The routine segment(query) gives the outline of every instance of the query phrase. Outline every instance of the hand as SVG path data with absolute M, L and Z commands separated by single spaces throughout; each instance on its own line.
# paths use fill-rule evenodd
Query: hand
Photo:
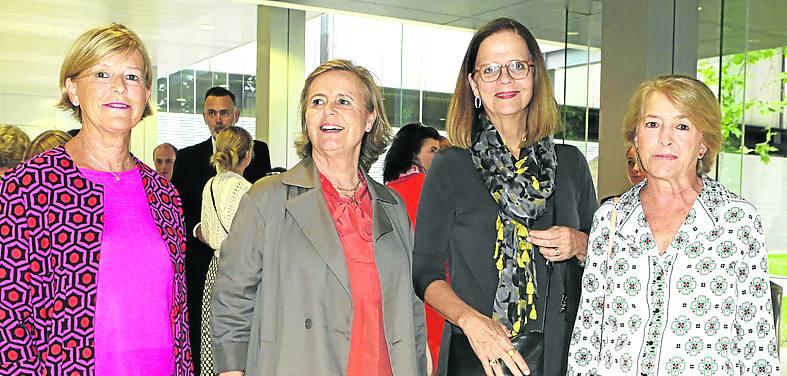
M 199 223 L 195 228 L 194 232 L 197 239 L 207 245 L 210 245 L 203 235 L 202 230 L 201 223 Z
M 475 311 L 471 311 L 457 320 L 458 326 L 462 329 L 483 366 L 486 376 L 503 376 L 503 371 L 501 361 L 506 365 L 511 373 L 516 376 L 529 375 L 530 371 L 523 357 L 515 349 L 508 337 L 509 331 L 505 326 Z
M 546 260 L 553 262 L 557 262 L 566 260 L 576 256 L 580 262 L 584 262 L 587 252 L 588 235 L 582 232 L 572 228 L 563 226 L 553 226 L 546 230 L 529 230 L 529 240 L 535 245 L 539 246 L 539 250 Z

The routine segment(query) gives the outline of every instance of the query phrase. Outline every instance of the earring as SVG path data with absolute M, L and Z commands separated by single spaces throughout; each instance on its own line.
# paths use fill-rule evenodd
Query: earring
M 371 128 L 369 128 L 364 131 L 367 133 L 369 133 L 371 130 Z
M 480 97 L 476 96 L 475 95 L 474 101 L 474 105 L 476 109 L 482 108 L 481 107 L 481 101 Z

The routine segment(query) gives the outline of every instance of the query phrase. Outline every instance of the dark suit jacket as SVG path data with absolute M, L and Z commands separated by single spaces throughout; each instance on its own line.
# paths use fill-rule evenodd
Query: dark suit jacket
M 191 237 L 193 228 L 200 220 L 203 187 L 210 178 L 216 175 L 216 171 L 209 161 L 213 151 L 211 139 L 209 138 L 201 143 L 181 149 L 177 152 L 172 181 L 182 198 L 188 236 Z M 254 140 L 254 158 L 244 172 L 244 176 L 249 182 L 253 183 L 267 174 L 271 170 L 269 151 L 266 143 Z

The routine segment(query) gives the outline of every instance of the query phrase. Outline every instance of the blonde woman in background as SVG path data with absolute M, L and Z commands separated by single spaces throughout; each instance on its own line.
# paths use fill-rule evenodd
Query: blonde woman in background
M 45 151 L 50 150 L 67 142 L 72 138 L 68 133 L 58 130 L 47 130 L 36 137 L 28 146 L 25 151 L 24 160 L 29 159 Z
M 0 125 L 0 177 L 7 171 L 11 169 L 17 164 L 23 160 L 25 151 L 30 142 L 29 138 L 22 130 L 15 126 L 11 125 Z
M 216 138 L 216 150 L 211 159 L 211 164 L 216 167 L 218 174 L 208 180 L 203 190 L 201 217 L 201 227 L 204 240 L 215 252 L 208 269 L 203 295 L 201 337 L 201 375 L 214 376 L 210 332 L 210 298 L 217 270 L 220 245 L 229 233 L 229 229 L 241 198 L 252 186 L 243 176 L 244 171 L 249 165 L 253 157 L 253 138 L 247 131 L 239 127 L 230 127 L 220 131 Z

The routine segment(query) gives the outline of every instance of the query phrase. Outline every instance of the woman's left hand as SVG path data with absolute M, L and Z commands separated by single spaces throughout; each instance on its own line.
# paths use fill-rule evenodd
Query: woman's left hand
M 553 262 L 563 261 L 576 256 L 580 262 L 584 262 L 587 254 L 587 249 L 588 235 L 582 232 L 572 228 L 563 226 L 553 226 L 546 230 L 529 230 L 529 240 L 535 245 L 539 246 L 539 250 L 546 260 Z

